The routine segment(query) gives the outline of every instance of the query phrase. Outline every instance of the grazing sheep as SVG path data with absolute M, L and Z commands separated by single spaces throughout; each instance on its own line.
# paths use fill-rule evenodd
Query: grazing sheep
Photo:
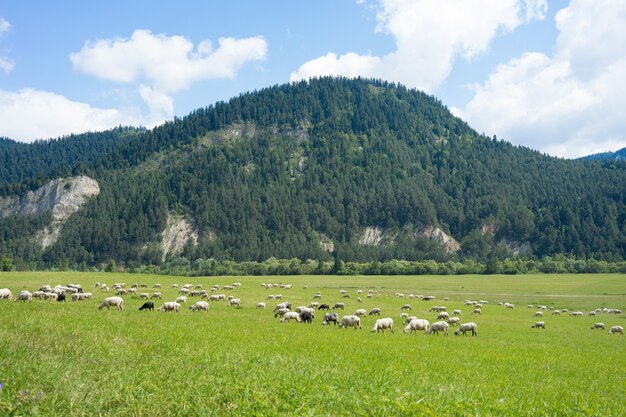
M 209 306 L 208 302 L 204 301 L 199 301 L 189 307 L 192 311 L 203 311 L 208 312 L 209 308 Z
M 54 293 L 50 293 L 53 294 L 54 294 L 55 297 L 52 298 L 57 298 L 55 299 L 59 302 L 65 302 L 66 300 L 66 295 L 64 294 L 60 294 L 58 295 Z
M 259 309 L 264 309 L 266 308 L 266 304 L 264 302 L 260 302 L 256 304 L 256 308 Z
M 149 301 L 147 302 L 145 302 L 139 309 L 140 311 L 145 310 L 155 311 L 154 310 L 154 303 Z
M 123 310 L 123 300 L 121 297 L 113 296 L 114 297 L 109 297 L 104 299 L 103 301 L 98 307 L 99 310 L 102 310 L 103 307 L 106 307 L 108 309 L 113 306 L 114 306 L 119 310 Z
M 461 332 L 464 336 L 468 331 L 472 331 L 472 336 L 477 336 L 477 324 L 473 322 L 469 322 L 467 323 L 461 324 L 457 330 L 455 331 L 455 335 L 459 335 Z
M 313 319 L 315 315 L 313 310 L 311 308 L 300 313 L 300 318 L 302 322 L 309 323 L 309 324 L 312 323 L 312 319 Z
M 322 325 L 327 325 L 331 323 L 332 322 L 335 324 L 333 325 L 337 325 L 339 321 L 338 313 L 334 312 L 330 313 L 326 313 L 322 322 Z
M 15 299 L 16 302 L 21 301 L 27 301 L 32 302 L 32 293 L 26 290 L 24 290 L 20 292 L 20 293 Z
M 358 303 L 363 303 L 363 301 L 361 297 L 358 297 L 357 300 Z
M 330 310 L 330 306 L 327 304 L 321 304 L 320 306 L 319 304 L 318 310 Z
M 437 317 L 437 320 L 447 320 L 449 319 L 449 315 L 448 313 L 444 311 L 445 312 L 440 312 Z
M 157 309 L 158 311 L 169 312 L 173 312 L 171 311 L 178 313 L 180 310 L 180 304 L 176 302 L 165 302 L 162 306 Z
M 337 302 L 339 303 L 334 303 L 336 304 L 332 307 L 333 311 L 335 309 L 339 309 L 344 310 L 345 304 L 341 302 Z
M 533 315 L 533 317 L 543 317 L 543 312 L 541 311 L 536 311 Z
M 612 326 L 608 332 L 610 334 L 614 334 L 619 333 L 623 335 L 624 335 L 624 330 L 622 326 Z
M 458 317 L 450 317 L 447 322 L 448 322 L 450 326 L 459 325 L 460 323 L 460 318 Z
M 375 323 L 374 328 L 373 326 L 372 332 L 384 332 L 385 329 L 390 329 L 391 333 L 394 333 L 394 324 L 393 319 L 388 317 L 389 318 L 378 319 Z
M 232 298 L 234 299 L 230 299 L 228 305 L 227 305 L 228 307 L 233 306 L 239 308 L 241 308 L 241 300 L 238 298 Z
M 289 308 L 282 308 L 275 311 L 275 315 L 274 317 L 282 316 L 287 313 L 291 311 L 290 310 Z
M 180 296 L 176 298 L 175 302 L 180 304 L 188 302 L 187 301 L 187 297 L 185 296 Z
M 12 297 L 12 292 L 7 288 L 2 288 L 4 289 L 0 289 L 0 299 L 9 299 L 9 301 Z
M 456 309 L 452 311 L 452 315 L 456 316 L 461 315 L 461 310 L 457 309 Z
M 282 317 L 280 321 L 282 323 L 283 323 L 287 321 L 296 320 L 296 322 L 301 322 L 300 314 L 294 311 L 289 311 L 291 312 L 286 312 Z
M 447 336 L 449 327 L 448 323 L 443 321 L 439 321 L 434 323 L 430 326 L 426 332 L 427 335 L 434 333 L 438 335 L 438 332 L 441 331 L 443 332 L 445 336 Z
M 575 311 L 570 313 L 570 316 L 575 317 L 583 317 L 583 312 L 579 311 Z
M 471 314 L 481 314 L 482 312 L 483 311 L 479 308 L 474 308 L 476 309 L 473 309 Z
M 360 329 L 362 330 L 360 319 L 360 317 L 352 315 L 343 316 L 340 324 L 339 327 L 342 328 L 354 327 L 356 331 L 356 329 Z
M 412 308 L 410 304 L 406 304 L 402 306 L 401 309 L 404 310 L 412 310 Z
M 149 298 L 149 294 L 147 293 L 141 293 L 138 295 L 138 299 L 142 300 L 143 299 L 147 299 Z
M 601 329 L 605 330 L 605 324 L 603 323 L 596 323 L 590 328 L 593 329 Z
M 533 328 L 541 328 L 545 329 L 545 323 L 543 321 L 539 321 L 535 323 L 530 327 Z
M 587 313 L 587 316 L 596 316 L 596 315 L 595 311 L 591 311 Z
M 550 314 L 555 315 L 560 315 L 561 313 L 561 311 L 559 310 L 555 310 Z
M 364 309 L 359 309 L 355 311 L 354 315 L 359 316 L 363 316 L 367 314 L 367 311 Z
M 381 310 L 380 308 L 372 308 L 368 314 L 369 315 L 379 315 L 380 317 Z
M 160 292 L 154 292 L 150 298 L 153 299 L 162 299 L 162 296 Z
M 415 320 L 411 320 L 408 324 L 403 330 L 404 333 L 411 333 L 416 332 L 420 330 L 425 332 L 426 333 L 427 332 L 429 327 L 430 322 L 429 324 L 428 320 L 420 319 L 413 319 Z
M 413 320 L 419 319 L 415 316 L 409 316 L 407 317 L 406 317 L 403 323 L 405 325 L 409 323 Z
M 406 318 L 404 319 L 408 318 L 408 314 L 404 312 L 400 314 L 400 318 Z

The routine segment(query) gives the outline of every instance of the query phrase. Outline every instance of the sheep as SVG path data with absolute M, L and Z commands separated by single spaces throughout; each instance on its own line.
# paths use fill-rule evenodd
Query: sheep
M 50 294 L 55 296 L 51 298 L 57 298 L 55 299 L 59 302 L 65 302 L 66 300 L 66 295 L 64 294 L 60 294 L 58 295 L 54 293 L 50 293 Z
M 504 307 L 509 309 L 513 309 L 515 306 L 514 304 L 508 303 L 504 303 Z
M 601 329 L 605 330 L 605 324 L 603 323 L 596 323 L 591 327 L 592 331 L 594 329 Z
M 406 317 L 403 323 L 405 325 L 409 323 L 413 320 L 419 319 L 415 316 L 408 316 L 410 317 Z
M 180 296 L 176 298 L 175 302 L 180 304 L 188 302 L 187 301 L 187 297 L 185 296 Z
M 312 319 L 313 319 L 315 315 L 314 311 L 316 310 L 309 309 L 300 313 L 300 318 L 302 322 L 308 323 L 312 323 Z
M 26 290 L 24 290 L 20 292 L 20 293 L 15 299 L 16 302 L 21 301 L 27 301 L 32 302 L 32 293 Z
M 479 308 L 476 308 L 472 310 L 472 314 L 481 314 L 482 312 L 483 311 Z
M 624 330 L 622 326 L 613 326 L 609 329 L 608 333 L 610 334 L 614 334 L 619 333 L 623 335 L 624 335 Z
M 596 315 L 595 311 L 591 311 L 587 313 L 587 316 L 596 316 Z
M 368 314 L 369 315 L 379 315 L 380 317 L 381 310 L 380 308 L 372 308 Z
M 319 293 L 316 293 L 313 297 L 313 299 L 320 299 L 322 298 L 321 293 L 317 292 Z
M 228 304 L 227 307 L 229 307 L 233 306 L 239 308 L 241 308 L 241 300 L 238 298 L 232 298 L 234 299 L 230 299 Z
M 2 288 L 4 289 L 0 289 L 0 299 L 8 299 L 10 300 L 13 296 L 12 297 L 12 292 L 7 288 Z
M 208 302 L 204 301 L 199 301 L 189 307 L 193 312 L 198 311 L 203 311 L 208 312 L 209 308 L 209 306 Z
M 376 321 L 372 331 L 377 333 L 382 331 L 384 333 L 385 328 L 386 329 L 390 329 L 391 333 L 394 333 L 394 323 L 392 318 L 386 317 L 388 318 L 379 319 Z
M 143 304 L 139 309 L 139 311 L 147 310 L 154 311 L 154 304 L 155 303 L 148 301 L 144 303 Z
M 449 315 L 448 313 L 444 311 L 445 312 L 440 312 L 437 317 L 437 320 L 447 320 L 449 319 Z
M 462 314 L 460 313 L 462 313 L 460 309 L 456 309 L 452 311 L 452 315 L 457 316 Z
M 264 309 L 266 308 L 266 304 L 264 302 L 260 302 L 256 304 L 256 308 L 259 309 Z
M 330 310 L 330 306 L 327 304 L 320 304 L 318 308 L 318 310 Z
M 412 308 L 410 304 L 406 304 L 402 306 L 401 309 L 404 310 L 412 310 Z
M 408 318 L 408 314 L 404 312 L 400 314 L 400 318 L 406 318 L 404 319 Z
M 418 330 L 422 330 L 426 333 L 428 330 L 430 324 L 428 320 L 420 319 L 413 319 L 415 320 L 411 320 L 408 324 L 403 330 L 404 333 L 408 333 L 417 332 Z
M 362 330 L 360 319 L 360 317 L 352 315 L 343 316 L 340 324 L 339 327 L 342 328 L 354 327 L 356 331 L 356 329 L 360 329 Z
M 334 312 L 330 313 L 326 313 L 323 320 L 322 325 L 327 325 L 331 323 L 332 322 L 335 324 L 333 325 L 337 325 L 339 320 L 338 313 Z
M 536 311 L 533 315 L 533 317 L 543 317 L 543 312 L 541 311 Z
M 583 312 L 579 311 L 575 311 L 570 313 L 570 316 L 575 317 L 582 317 L 584 315 Z
M 290 309 L 286 308 L 282 308 L 277 310 L 276 309 L 274 317 L 282 316 L 287 313 L 290 312 Z
M 147 293 L 141 293 L 139 294 L 138 295 L 138 299 L 142 300 L 143 299 L 147 299 L 149 298 L 149 294 Z
M 472 331 L 472 336 L 477 336 L 477 324 L 473 322 L 467 322 L 469 323 L 464 323 L 459 326 L 459 328 L 455 331 L 455 335 L 459 335 L 461 333 L 465 336 L 468 331 Z
M 334 303 L 336 304 L 332 307 L 333 311 L 335 309 L 339 309 L 344 310 L 345 304 L 341 302 L 337 302 L 339 303 Z
M 434 323 L 430 326 L 426 332 L 427 335 L 430 335 L 432 333 L 438 334 L 439 331 L 443 331 L 444 335 L 447 336 L 449 327 L 448 323 L 443 321 L 439 321 Z
M 296 320 L 296 322 L 301 322 L 300 314 L 294 311 L 289 311 L 291 312 L 286 312 L 282 317 L 280 321 L 282 323 L 286 322 L 287 321 Z
M 545 323 L 543 321 L 539 321 L 535 323 L 530 327 L 533 328 L 541 328 L 545 329 Z
M 363 301 L 361 297 L 358 297 L 357 300 L 358 303 L 363 303 Z
M 555 315 L 560 315 L 561 313 L 561 311 L 559 310 L 555 310 L 550 314 Z
M 123 295 L 127 294 L 127 290 L 123 288 L 120 288 L 116 290 L 116 295 Z
M 117 296 L 112 296 L 114 297 L 109 297 L 104 299 L 100 305 L 98 307 L 99 310 L 102 310 L 103 307 L 106 307 L 108 309 L 113 306 L 114 306 L 119 310 L 123 310 L 123 300 L 122 298 Z
M 359 316 L 363 316 L 367 314 L 367 311 L 364 309 L 359 309 L 355 311 L 354 315 Z
M 448 322 L 450 326 L 459 325 L 460 323 L 460 318 L 458 317 L 450 317 L 447 322 Z
M 169 312 L 173 312 L 171 311 L 178 313 L 180 310 L 180 304 L 176 302 L 165 302 L 162 306 L 157 309 L 158 311 Z

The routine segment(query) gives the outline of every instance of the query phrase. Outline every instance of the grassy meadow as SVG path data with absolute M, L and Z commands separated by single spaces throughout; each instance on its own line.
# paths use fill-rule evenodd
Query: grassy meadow
M 27 303 L 0 300 L 0 415 L 49 416 L 87 415 L 92 416 L 239 416 L 243 415 L 276 416 L 622 416 L 626 415 L 626 337 L 589 328 L 596 322 L 626 327 L 626 314 L 578 318 L 544 312 L 543 319 L 534 319 L 530 303 L 586 312 L 601 307 L 626 309 L 626 275 L 430 276 L 383 276 L 203 277 L 193 278 L 127 274 L 39 272 L 35 273 L 0 273 L 0 288 L 8 287 L 16 296 L 22 288 L 34 291 L 43 285 L 78 283 L 95 294 L 92 300 L 62 303 L 36 300 Z M 204 284 L 204 288 L 241 282 L 242 286 L 232 291 L 218 291 L 242 299 L 242 309 L 227 307 L 225 302 L 211 302 L 209 312 L 191 312 L 188 307 L 198 299 L 190 297 L 180 313 L 137 311 L 143 301 L 126 294 L 123 312 L 96 308 L 106 295 L 93 287 L 96 282 L 148 283 L 150 294 L 154 283 L 162 284 L 163 301 L 154 300 L 157 307 L 179 295 L 171 284 Z M 346 302 L 345 314 L 351 314 L 358 308 L 381 307 L 383 316 L 395 319 L 396 333 L 372 334 L 373 316 L 363 318 L 363 331 L 321 325 L 323 312 L 319 311 L 312 324 L 280 323 L 271 311 L 277 301 L 266 300 L 267 294 L 280 294 L 295 307 L 309 304 L 318 290 L 322 293 L 321 303 Z M 409 314 L 434 322 L 437 314 L 428 311 L 434 304 L 462 310 L 461 321 L 478 323 L 478 337 L 402 334 L 401 306 L 407 302 L 414 308 Z M 471 306 L 463 306 L 465 300 L 489 300 L 481 315 L 471 315 Z M 394 297 L 397 292 L 437 296 L 434 301 Z M 378 295 L 359 304 L 356 290 L 378 290 Z M 262 283 L 293 284 L 293 289 L 263 289 Z M 545 320 L 546 329 L 530 329 L 536 320 Z M 256 310 L 255 304 L 265 300 L 268 309 Z M 497 302 L 515 303 L 515 309 L 506 309 Z M 339 289 L 347 290 L 351 299 L 341 299 Z

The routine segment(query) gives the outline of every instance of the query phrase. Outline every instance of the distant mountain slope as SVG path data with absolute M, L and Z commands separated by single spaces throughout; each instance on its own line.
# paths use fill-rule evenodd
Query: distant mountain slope
M 173 256 L 243 260 L 261 260 L 271 257 L 329 259 L 331 250 L 343 260 L 438 259 L 505 257 L 516 253 L 539 256 L 561 253 L 621 260 L 626 252 L 626 170 L 556 158 L 479 135 L 432 96 L 397 85 L 376 80 L 325 78 L 267 88 L 220 102 L 148 131 L 129 133 L 73 165 L 72 174 L 87 174 L 98 182 L 101 192 L 67 221 L 57 242 L 44 250 L 22 245 L 0 246 L 0 253 L 53 266 L 66 261 L 91 265 L 114 259 L 120 264 L 156 263 Z M 76 150 L 62 140 L 50 166 L 62 165 L 58 160 L 64 153 L 77 160 Z M 7 169 L 24 182 L 30 172 L 12 164 Z M 32 219 L 24 226 L 24 235 L 37 228 L 44 219 Z M 0 234 L 12 227 L 10 218 L 0 221 Z M 35 159 L 32 171 L 37 172 L 42 159 Z M 5 158 L 12 159 L 15 153 L 5 149 Z
M 579 159 L 586 160 L 592 160 L 607 161 L 611 160 L 624 161 L 626 160 L 626 147 L 614 152 L 607 152 L 595 154 L 586 156 Z

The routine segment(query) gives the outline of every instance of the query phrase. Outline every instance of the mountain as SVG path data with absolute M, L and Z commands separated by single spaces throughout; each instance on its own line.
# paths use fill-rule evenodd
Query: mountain
M 84 175 L 96 182 L 100 191 L 65 220 L 56 240 L 44 248 L 38 234 L 53 220 L 51 214 L 10 215 L 0 219 L 0 254 L 31 264 L 53 266 L 63 263 L 95 265 L 114 260 L 120 265 L 157 264 L 174 257 L 229 259 L 239 261 L 278 258 L 365 260 L 412 259 L 485 259 L 518 255 L 541 257 L 560 253 L 611 260 L 626 256 L 626 170 L 622 167 L 555 158 L 479 134 L 449 112 L 436 98 L 399 85 L 376 80 L 321 78 L 253 91 L 196 111 L 151 130 L 120 129 L 33 144 L 0 146 L 0 169 L 11 176 L 0 176 L 0 194 L 21 196 L 61 177 Z
M 610 161 L 626 161 L 626 147 L 614 152 L 607 152 L 595 154 L 587 156 L 580 158 L 581 160 L 585 160 Z

